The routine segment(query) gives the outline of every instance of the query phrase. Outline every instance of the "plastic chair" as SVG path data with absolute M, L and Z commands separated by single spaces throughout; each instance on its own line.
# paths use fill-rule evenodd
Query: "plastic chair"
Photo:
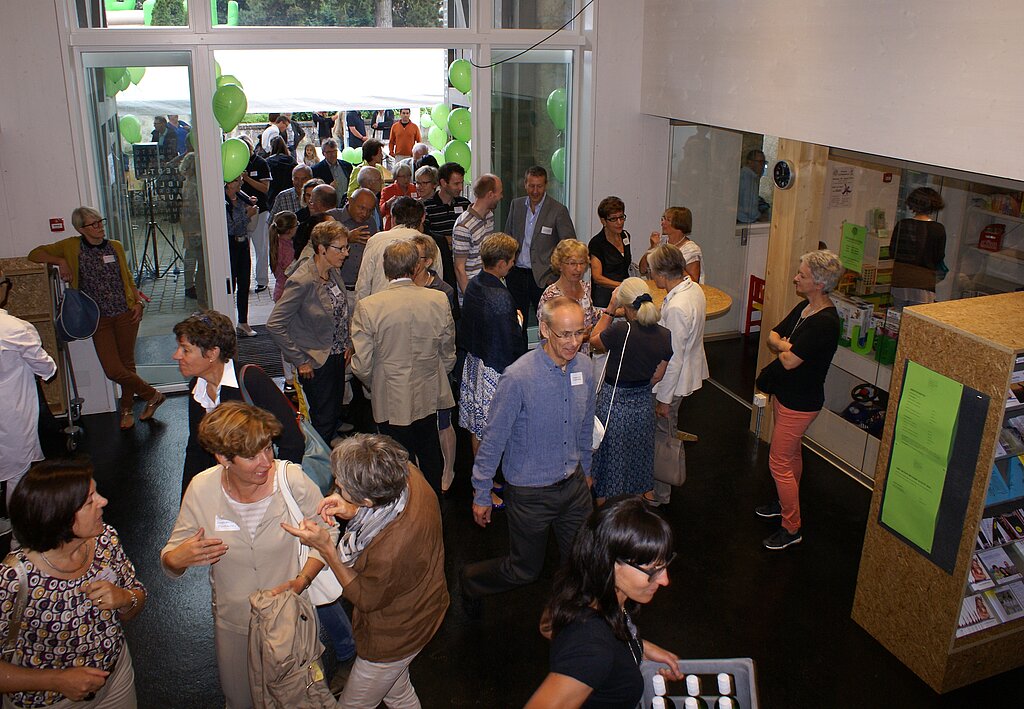
M 756 324 L 760 330 L 761 316 L 761 312 L 763 307 L 765 284 L 765 280 L 751 274 L 749 282 L 744 331 L 745 336 L 750 334 L 751 328 Z M 754 319 L 754 313 L 757 313 L 757 320 Z

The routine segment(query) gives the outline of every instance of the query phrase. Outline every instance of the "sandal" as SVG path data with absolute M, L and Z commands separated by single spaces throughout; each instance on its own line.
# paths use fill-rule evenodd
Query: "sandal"
M 158 392 L 156 396 L 148 402 L 144 410 L 139 417 L 139 421 L 146 421 L 152 418 L 157 408 L 166 401 L 166 396 L 162 393 Z
M 135 424 L 133 412 L 131 409 L 126 409 L 121 411 L 120 426 L 120 430 L 130 430 Z

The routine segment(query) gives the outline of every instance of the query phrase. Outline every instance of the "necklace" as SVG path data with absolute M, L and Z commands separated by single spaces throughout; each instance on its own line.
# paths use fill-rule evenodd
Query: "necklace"
M 54 564 L 49 560 L 44 552 L 40 551 L 39 554 L 45 563 L 52 569 L 60 573 L 67 574 L 72 574 L 80 570 L 85 565 L 85 561 L 88 561 L 88 555 L 86 560 L 71 569 L 64 569 Z M 70 553 L 72 554 L 86 544 L 84 543 Z
M 633 658 L 639 667 L 643 658 L 642 644 L 638 636 L 636 626 L 623 605 L 622 612 L 630 638 L 627 645 Z

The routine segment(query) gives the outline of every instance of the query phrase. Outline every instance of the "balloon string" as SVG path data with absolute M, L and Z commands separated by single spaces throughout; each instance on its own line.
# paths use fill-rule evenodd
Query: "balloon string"
M 515 59 L 536 48 L 553 37 L 559 32 L 563 30 L 567 27 L 583 13 L 595 0 L 589 0 L 578 12 L 560 27 L 553 31 L 546 37 L 531 46 L 508 58 L 486 65 L 481 65 L 477 64 L 472 60 L 468 60 L 473 67 L 480 69 L 487 69 Z

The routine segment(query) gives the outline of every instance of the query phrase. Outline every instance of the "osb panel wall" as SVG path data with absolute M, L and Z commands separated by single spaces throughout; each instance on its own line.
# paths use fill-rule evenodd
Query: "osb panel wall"
M 6 308 L 9 313 L 34 325 L 39 333 L 44 349 L 60 364 L 57 341 L 52 317 L 50 287 L 46 267 L 23 258 L 0 259 L 0 266 L 5 276 L 11 279 L 12 284 Z M 56 415 L 63 414 L 66 410 L 63 369 L 58 365 L 58 374 L 48 382 L 43 382 L 44 394 L 52 412 Z
M 1001 425 L 1004 401 L 1015 349 L 1024 349 L 1024 342 L 1015 331 L 1024 305 L 1024 294 L 1011 294 L 1010 299 L 1002 296 L 938 304 L 905 310 L 892 381 L 886 425 L 879 451 L 874 490 L 864 544 L 853 613 L 854 619 L 937 691 L 945 691 L 1024 663 L 1024 654 L 1017 652 L 1009 660 L 1000 652 L 1016 642 L 1011 636 L 989 645 L 960 641 L 954 663 L 950 658 L 967 573 L 985 499 L 993 449 Z M 892 443 L 893 430 L 906 360 L 910 359 L 991 397 L 954 574 L 949 575 L 879 525 L 878 520 Z M 986 334 L 996 341 L 985 341 Z

